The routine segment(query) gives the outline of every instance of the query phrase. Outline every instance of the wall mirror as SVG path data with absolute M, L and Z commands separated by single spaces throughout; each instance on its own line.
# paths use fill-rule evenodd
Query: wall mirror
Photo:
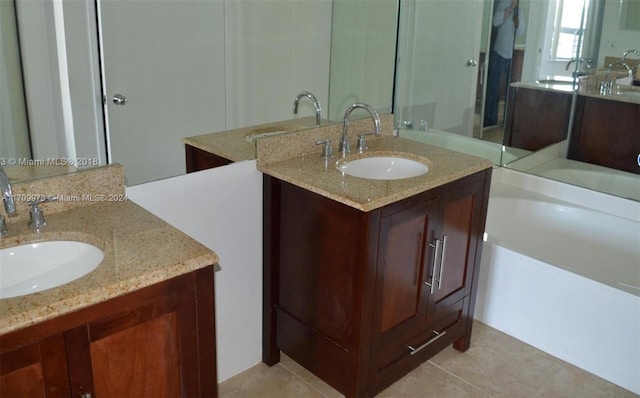
M 10 159 L 28 164 L 30 159 L 62 158 L 102 164 L 117 162 L 125 165 L 128 186 L 184 173 L 184 149 L 179 138 L 294 118 L 292 106 L 294 96 L 304 90 L 313 92 L 320 100 L 326 122 L 341 120 L 346 105 L 357 101 L 368 102 L 382 114 L 391 112 L 397 22 L 397 0 L 366 2 L 355 0 L 318 0 L 303 2 L 291 0 L 217 0 L 209 2 L 92 0 L 80 1 L 16 0 L 0 2 L 2 58 L 2 88 L 9 87 L 11 94 L 2 98 L 2 127 L 0 153 L 6 166 Z M 301 117 L 313 115 L 312 104 L 302 101 L 298 112 Z M 169 138 L 160 132 L 167 128 L 173 133 Z M 111 98 L 127 98 L 116 105 Z
M 557 0 L 504 2 L 518 5 L 525 32 L 515 36 L 508 82 L 502 81 L 500 90 L 498 126 L 486 125 L 483 118 L 486 105 L 489 68 L 487 55 L 492 49 L 492 15 L 501 0 L 436 2 L 427 0 L 401 0 L 397 76 L 394 113 L 402 136 L 481 156 L 511 168 L 640 201 L 640 181 L 637 157 L 640 152 L 640 141 L 637 136 L 613 136 L 595 143 L 589 142 L 576 126 L 596 126 L 589 118 L 598 118 L 597 112 L 613 113 L 620 125 L 598 125 L 601 131 L 636 131 L 640 122 L 639 101 L 626 90 L 623 95 L 597 99 L 597 86 L 610 64 L 620 61 L 624 51 L 640 46 L 640 32 L 620 28 L 621 3 L 616 0 L 562 1 Z M 600 148 L 596 157 L 579 153 L 586 144 Z M 608 159 L 622 158 L 624 165 L 610 164 Z M 612 187 L 611 180 L 621 181 L 620 187 Z M 628 65 L 637 65 L 637 60 L 627 58 Z
M 314 63 L 309 81 L 326 83 L 313 87 L 291 78 L 295 75 L 285 70 L 286 78 L 272 79 L 292 93 L 267 87 L 278 98 L 265 104 L 262 95 L 251 95 L 246 87 L 259 86 L 252 80 L 245 86 L 235 86 L 234 90 L 257 102 L 243 108 L 242 95 L 232 99 L 229 106 L 223 99 L 223 119 L 232 120 L 221 127 L 205 130 L 214 131 L 238 126 L 243 115 L 252 115 L 244 126 L 270 120 L 283 120 L 289 117 L 291 96 L 305 88 L 325 97 L 324 107 L 330 120 L 340 120 L 340 111 L 344 104 L 360 100 L 370 102 L 380 111 L 389 110 L 393 99 L 398 127 L 403 135 L 479 155 L 516 169 L 556 179 L 558 173 L 536 170 L 546 157 L 559 158 L 566 157 L 570 140 L 560 139 L 554 144 L 544 143 L 535 149 L 513 146 L 513 131 L 504 128 L 518 113 L 513 109 L 509 113 L 509 85 L 503 82 L 500 89 L 498 126 L 483 126 L 482 117 L 485 104 L 493 9 L 497 1 L 454 0 L 446 2 L 424 0 L 401 0 L 366 2 L 355 0 L 319 0 L 300 4 L 313 4 L 323 8 L 310 9 L 295 18 L 324 15 L 322 25 L 327 27 L 326 20 L 332 20 L 331 28 L 309 28 L 298 33 L 309 52 L 299 56 L 299 63 L 306 59 L 323 60 Z M 601 70 L 627 50 L 640 44 L 639 32 L 626 28 L 628 18 L 622 16 L 639 1 L 596 0 L 574 2 L 550 0 L 520 0 L 518 4 L 526 30 L 514 42 L 510 83 L 555 84 L 555 91 L 573 93 L 573 76 L 584 68 L 584 63 L 569 63 L 569 55 L 548 62 L 549 47 L 571 51 L 581 58 L 592 59 L 591 69 Z M 562 22 L 562 18 L 550 17 L 560 4 L 578 4 L 586 10 L 576 28 L 575 19 Z M 17 46 L 8 40 L 7 7 L 14 2 L 1 2 L 2 22 L 0 30 L 4 55 Z M 255 41 L 244 47 L 244 53 L 232 55 L 246 67 L 260 48 L 270 42 Z M 561 126 L 563 116 L 540 100 L 531 104 L 537 111 L 529 114 L 536 116 L 544 109 L 544 116 L 536 120 L 556 118 Z M 6 148 L 5 131 L 18 131 L 27 125 L 27 118 L 9 122 L 3 117 L 0 149 Z M 101 129 L 102 119 L 92 116 L 90 110 L 78 114 L 88 115 L 80 131 Z M 277 46 L 277 38 L 290 37 L 300 26 L 289 25 L 287 32 L 275 31 L 270 43 Z M 89 11 L 74 9 L 85 2 L 69 2 L 66 16 Z M 464 29 L 442 34 L 448 27 L 459 26 L 463 18 L 470 18 Z M 12 112 L 20 107 L 11 95 L 2 97 L 3 108 L 11 100 Z M 238 8 L 232 17 L 252 19 L 246 9 Z M 53 135 L 49 147 L 64 148 L 63 141 Z M 3 75 L 0 81 L 4 87 L 20 88 L 21 84 L 13 84 Z M 563 36 L 568 46 L 558 46 L 559 40 L 553 41 L 554 34 Z M 50 111 L 57 121 L 64 120 L 64 111 Z M 45 48 L 55 48 L 55 37 L 48 36 Z M 7 56 L 15 62 L 5 68 L 7 74 L 19 66 L 12 57 Z M 627 173 L 622 176 L 637 182 L 637 175 Z M 397 27 L 399 36 L 396 59 L 395 32 Z M 93 148 L 101 149 L 99 143 L 83 142 Z M 77 37 L 84 37 L 67 26 L 67 31 Z M 265 72 L 279 72 L 276 63 Z M 570 136 L 568 119 L 563 130 Z M 391 72 L 397 63 L 395 83 Z M 571 108 L 578 96 L 571 94 Z M 389 95 L 390 87 L 395 87 L 394 95 Z M 260 31 L 261 27 L 253 26 L 252 31 Z M 316 45 L 307 44 L 315 38 Z M 234 34 L 245 33 L 239 29 Z

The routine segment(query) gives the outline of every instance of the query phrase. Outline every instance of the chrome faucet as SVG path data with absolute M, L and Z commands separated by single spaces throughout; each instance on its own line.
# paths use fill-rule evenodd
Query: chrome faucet
M 613 69 L 617 66 L 621 66 L 627 70 L 627 75 L 633 80 L 633 70 L 626 63 L 622 62 L 617 62 L 608 65 L 607 72 L 604 76 L 604 79 L 600 85 L 600 94 L 605 95 L 611 94 L 617 78 L 615 76 L 610 80 L 609 75 Z
M 622 56 L 621 61 L 624 62 L 628 54 L 632 53 L 640 57 L 640 51 L 638 50 L 631 49 L 626 51 L 625 51 Z
M 7 215 L 11 215 L 16 213 L 15 201 L 12 192 L 12 188 L 8 178 L 1 165 L 0 167 L 0 191 L 2 195 L 2 199 Z
M 379 114 L 369 105 L 362 103 L 357 103 L 350 106 L 346 111 L 344 116 L 343 125 L 343 134 L 340 143 L 340 151 L 343 156 L 350 153 L 350 148 L 348 139 L 348 135 L 349 119 L 351 114 L 355 109 L 360 108 L 366 110 L 370 115 L 373 120 L 375 128 L 374 133 L 379 136 L 381 132 L 381 124 Z
M 300 100 L 306 97 L 311 100 L 315 109 L 316 122 L 316 126 L 320 128 L 321 122 L 321 116 L 322 112 L 320 104 L 315 95 L 307 91 L 303 91 L 295 97 L 293 107 L 293 113 L 296 114 L 298 113 L 298 107 Z
M 604 95 L 612 94 L 614 83 L 615 85 L 616 77 L 610 80 L 609 75 L 615 67 L 622 67 L 626 69 L 629 78 L 633 78 L 633 71 L 626 63 L 622 62 L 618 62 L 609 64 L 606 72 L 604 80 L 601 85 L 600 89 L 600 93 Z
M 565 70 L 569 70 L 570 65 L 575 62 L 579 63 L 578 64 L 577 70 L 573 73 L 574 77 L 576 77 L 588 72 L 590 70 L 592 61 L 591 59 L 587 59 L 580 57 L 582 58 L 574 58 L 568 61 L 565 67 Z M 581 71 L 580 65 L 584 65 L 585 69 Z

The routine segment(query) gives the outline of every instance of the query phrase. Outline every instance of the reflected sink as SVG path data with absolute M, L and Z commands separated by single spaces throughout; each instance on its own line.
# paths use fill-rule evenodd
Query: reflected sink
M 253 129 L 245 138 L 249 142 L 254 142 L 258 139 L 279 135 L 284 134 L 292 133 L 299 130 L 304 129 L 310 128 L 306 126 L 290 125 L 278 125 L 276 126 L 271 126 Z
M 400 157 L 390 156 L 373 156 L 345 162 L 335 166 L 343 173 L 351 176 L 369 179 L 384 180 L 404 179 L 419 176 L 428 172 L 428 167 L 423 163 L 413 160 Z
M 286 130 L 276 130 L 278 131 L 274 131 L 262 133 L 257 133 L 251 134 L 246 137 L 247 142 L 254 142 L 255 140 L 267 137 L 274 136 L 282 134 L 292 133 L 294 131 Z
M 0 250 L 0 299 L 20 296 L 38 292 L 65 284 L 81 277 L 94 270 L 102 261 L 104 254 L 102 250 L 90 244 L 74 241 L 49 241 L 25 244 Z
M 568 80 L 557 78 L 549 78 L 545 79 L 538 79 L 537 82 L 541 84 L 562 85 L 573 85 L 574 81 L 572 80 Z
M 622 91 L 616 92 L 616 95 L 632 97 L 640 97 L 640 91 L 630 90 L 624 90 L 626 91 Z

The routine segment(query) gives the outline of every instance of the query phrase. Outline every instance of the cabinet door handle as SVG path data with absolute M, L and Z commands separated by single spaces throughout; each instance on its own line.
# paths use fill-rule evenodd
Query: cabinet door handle
M 441 267 L 442 240 L 435 238 L 435 244 L 429 242 L 429 246 L 435 248 L 435 252 L 433 257 L 432 266 L 432 271 L 431 282 L 423 282 L 430 287 L 430 294 L 433 294 L 435 290 L 436 274 L 439 258 L 440 260 L 440 269 Z M 439 285 L 441 283 L 438 281 Z
M 444 273 L 444 268 L 445 260 L 447 245 L 447 236 L 445 235 L 443 236 L 440 263 L 440 269 L 438 281 L 438 289 L 441 289 L 442 283 L 444 276 L 443 271 Z
M 410 351 L 410 355 L 414 355 L 446 334 L 446 331 L 440 332 L 435 331 L 437 330 L 432 330 L 432 332 L 436 335 L 420 346 L 416 348 L 410 345 L 406 345 L 406 346 Z

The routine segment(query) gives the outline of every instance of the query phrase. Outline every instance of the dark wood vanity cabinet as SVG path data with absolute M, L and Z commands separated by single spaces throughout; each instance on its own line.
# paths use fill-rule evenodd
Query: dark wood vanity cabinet
M 640 136 L 639 132 L 640 120 L 640 104 L 615 100 L 608 98 L 601 98 L 577 95 L 574 120 L 567 158 L 637 174 L 640 174 L 640 169 L 638 165 L 638 157 L 640 153 Z
M 508 146 L 532 151 L 536 151 L 566 139 L 568 135 L 568 129 L 571 111 L 572 93 L 521 87 L 511 87 L 509 91 L 509 99 L 507 107 L 504 134 L 504 144 Z
M 217 396 L 214 308 L 214 267 L 207 267 L 36 325 L 0 336 L 0 397 L 118 397 L 135 396 L 174 397 Z
M 491 170 L 486 170 L 370 212 L 363 212 L 272 177 L 265 176 L 265 240 L 263 361 L 270 365 L 277 364 L 281 350 L 347 396 L 373 396 L 450 344 L 462 352 L 469 347 L 476 284 L 481 252 Z
M 231 160 L 189 145 L 185 145 L 186 169 L 187 173 L 195 172 L 203 170 L 227 165 L 233 163 Z

